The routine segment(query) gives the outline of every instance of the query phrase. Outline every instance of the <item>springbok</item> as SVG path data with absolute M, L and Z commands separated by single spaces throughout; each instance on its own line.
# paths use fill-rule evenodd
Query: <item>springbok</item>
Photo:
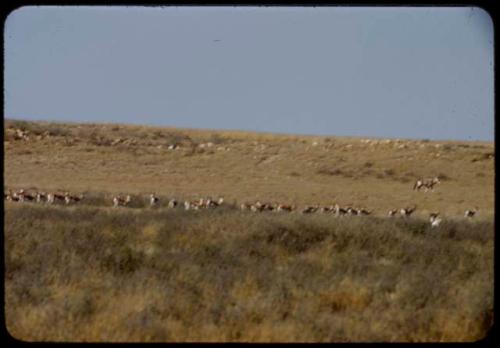
M 65 202 L 66 201 L 65 196 L 65 194 L 57 193 L 49 193 L 47 196 L 47 203 L 52 204 L 56 202 L 57 201 Z
M 307 206 L 303 209 L 302 209 L 301 213 L 303 214 L 307 214 L 316 212 L 319 208 L 319 206 L 315 205 L 317 206 Z
M 398 210 L 399 209 L 395 209 L 393 210 L 389 210 L 388 215 L 389 217 L 393 217 L 397 214 Z
M 47 196 L 47 203 L 49 204 L 53 204 L 55 200 L 55 198 L 53 193 L 48 193 Z
M 343 215 L 347 214 L 347 210 L 342 208 L 337 204 L 335 204 L 334 213 L 336 216 Z
M 158 206 L 159 202 L 159 198 L 154 195 L 156 194 L 152 193 L 150 195 L 150 206 L 153 207 Z
M 262 211 L 263 209 L 263 204 L 259 201 L 258 200 L 255 204 L 251 204 L 250 206 L 250 210 L 253 212 L 255 212 Z
M 128 195 L 124 198 L 123 198 L 119 195 L 113 197 L 113 206 L 115 207 L 122 206 L 126 206 L 130 203 L 131 199 L 131 197 L 132 196 Z
M 465 218 L 469 218 L 469 219 L 475 216 L 476 213 L 478 209 L 476 208 L 473 210 L 466 210 L 464 216 Z
M 442 220 L 439 216 L 439 212 L 436 213 L 431 213 L 429 217 L 430 223 L 431 223 L 431 227 L 438 227 Z
M 266 211 L 271 211 L 275 210 L 275 208 L 273 204 L 267 203 L 265 203 L 261 205 L 261 211 L 268 210 Z
M 278 204 L 276 211 L 278 212 L 285 211 L 289 212 L 293 211 L 294 207 L 295 206 L 283 204 Z
M 320 212 L 323 213 L 328 213 L 333 212 L 335 208 L 334 207 L 333 205 L 329 206 L 324 206 L 319 209 Z
M 81 201 L 84 197 L 83 193 L 78 196 L 74 195 L 70 195 L 67 191 L 65 194 L 65 202 L 68 206 L 71 202 L 77 203 Z
M 223 204 L 224 200 L 221 196 L 217 201 L 213 201 L 210 197 L 207 201 L 206 204 L 207 207 L 217 207 Z
M 430 190 L 434 190 L 434 185 L 441 183 L 438 177 L 433 177 L 435 178 L 418 179 L 415 183 L 413 189 L 418 191 L 422 188 L 424 188 L 426 193 L 430 188 Z
M 34 201 L 37 199 L 34 196 L 29 194 L 24 191 L 24 189 L 22 189 L 17 193 L 20 202 L 29 201 Z
M 168 208 L 174 208 L 178 205 L 178 201 L 175 199 L 171 199 L 168 203 Z
M 346 207 L 348 208 L 346 209 L 348 214 L 351 215 L 358 215 L 360 214 L 358 210 L 354 208 L 350 207 Z
M 247 210 L 251 210 L 251 204 L 247 203 L 241 203 L 240 208 L 240 210 L 244 211 Z
M 4 196 L 7 201 L 19 201 L 19 197 L 16 192 L 13 192 L 9 189 L 7 193 L 4 193 Z
M 400 210 L 400 214 L 405 217 L 409 217 L 416 209 L 416 205 L 412 208 L 408 208 L 410 207 L 405 208 L 401 208 Z
M 184 206 L 185 210 L 199 210 L 200 206 L 199 200 L 194 202 L 186 201 L 184 202 Z
M 44 192 L 38 192 L 36 195 L 36 202 L 39 203 L 41 203 L 44 199 L 46 202 L 47 198 L 47 194 Z
M 361 215 L 370 215 L 373 211 L 374 210 L 369 211 L 362 208 L 363 209 L 359 209 L 358 212 Z

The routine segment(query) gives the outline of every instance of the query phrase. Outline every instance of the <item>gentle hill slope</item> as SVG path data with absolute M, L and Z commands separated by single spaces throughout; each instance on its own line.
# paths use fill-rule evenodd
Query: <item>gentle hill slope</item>
M 485 142 L 368 139 L 362 138 L 280 135 L 225 131 L 180 129 L 111 124 L 71 124 L 6 120 L 4 124 L 5 186 L 13 188 L 30 187 L 48 190 L 69 190 L 75 192 L 92 192 L 146 194 L 153 192 L 170 197 L 187 198 L 205 195 L 224 196 L 229 203 L 258 200 L 299 204 L 351 204 L 375 210 L 376 214 L 385 215 L 388 209 L 416 204 L 420 215 L 436 210 L 448 216 L 462 216 L 465 209 L 480 208 L 482 218 L 492 218 L 494 207 L 494 144 Z M 434 192 L 417 192 L 412 189 L 416 178 L 438 176 L 443 180 Z M 22 138 L 16 130 L 26 131 L 27 138 Z M 176 150 L 168 149 L 171 144 L 179 145 Z

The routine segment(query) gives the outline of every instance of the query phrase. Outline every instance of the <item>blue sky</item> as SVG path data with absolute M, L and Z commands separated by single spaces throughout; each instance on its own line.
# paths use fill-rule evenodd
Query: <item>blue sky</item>
M 429 8 L 309 7 L 120 7 L 30 6 L 20 8 L 10 14 L 5 23 L 4 118 L 82 122 L 116 122 L 192 128 L 231 129 L 298 134 L 437 139 L 494 140 L 493 22 L 485 11 L 477 7 Z

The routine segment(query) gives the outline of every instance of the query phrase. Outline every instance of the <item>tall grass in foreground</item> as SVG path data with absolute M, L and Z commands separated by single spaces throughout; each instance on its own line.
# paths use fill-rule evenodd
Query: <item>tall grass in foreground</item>
M 306 216 L 283 214 L 254 214 L 228 210 L 189 212 L 173 210 L 116 209 L 85 207 L 50 207 L 7 203 L 5 209 L 5 309 L 7 328 L 15 338 L 30 341 L 204 341 L 285 342 L 473 341 L 485 336 L 493 320 L 493 222 L 448 222 L 432 230 L 427 221 L 362 217 L 336 219 L 329 216 Z

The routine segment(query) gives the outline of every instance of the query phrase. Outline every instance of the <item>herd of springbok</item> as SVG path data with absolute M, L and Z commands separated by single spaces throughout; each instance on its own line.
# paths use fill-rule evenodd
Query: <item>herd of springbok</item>
M 373 210 L 348 206 L 342 207 L 337 204 L 325 206 L 315 205 L 309 206 L 299 209 L 294 205 L 278 203 L 263 203 L 258 201 L 254 203 L 242 202 L 239 209 L 243 211 L 260 212 L 270 211 L 277 212 L 298 212 L 302 214 L 320 213 L 329 214 L 336 216 L 360 216 L 372 214 Z M 68 192 L 33 192 L 29 193 L 22 189 L 15 191 L 9 190 L 3 194 L 6 201 L 27 202 L 32 202 L 52 204 L 59 202 L 68 205 L 82 201 L 85 198 L 83 194 L 77 195 L 73 195 Z M 200 198 L 193 201 L 184 201 L 184 210 L 196 210 L 214 208 L 224 205 L 224 199 L 221 197 L 215 200 L 210 197 L 205 198 Z M 428 190 L 433 190 L 435 185 L 440 183 L 438 177 L 427 179 L 418 179 L 414 185 L 413 190 L 419 190 L 423 187 L 427 193 Z M 386 216 L 391 217 L 399 216 L 408 218 L 413 214 L 417 207 L 415 204 L 414 206 L 397 209 L 391 209 Z M 130 195 L 123 196 L 119 195 L 112 197 L 112 203 L 113 207 L 125 207 L 129 206 L 132 200 Z M 442 220 L 437 211 L 429 214 L 429 220 L 432 227 L 439 226 Z M 160 204 L 160 198 L 153 193 L 149 194 L 149 203 L 150 207 L 158 207 Z M 474 217 L 478 209 L 465 210 L 464 217 L 469 219 Z M 180 205 L 179 201 L 175 199 L 170 199 L 167 204 L 167 208 L 175 208 Z

